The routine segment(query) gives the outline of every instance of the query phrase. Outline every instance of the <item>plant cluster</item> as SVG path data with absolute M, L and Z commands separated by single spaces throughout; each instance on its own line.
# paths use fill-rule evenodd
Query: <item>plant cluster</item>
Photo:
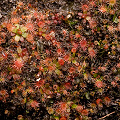
M 18 2 L 16 8 L 11 12 L 10 16 L 1 22 L 0 27 L 0 98 L 1 104 L 7 104 L 13 107 L 4 109 L 5 118 L 9 119 L 13 117 L 19 120 L 34 119 L 36 116 L 36 119 L 59 120 L 87 120 L 100 118 L 111 112 L 114 112 L 119 116 L 118 112 L 120 107 L 120 53 L 119 55 L 120 49 L 120 19 L 119 12 L 120 14 L 119 0 L 105 0 L 107 1 L 98 0 L 88 1 L 88 2 L 81 4 L 79 11 L 65 11 L 53 12 L 52 10 L 48 9 L 40 11 L 30 3 L 26 4 L 23 2 Z M 20 109 L 24 109 L 24 113 L 19 114 L 14 116 L 14 110 Z

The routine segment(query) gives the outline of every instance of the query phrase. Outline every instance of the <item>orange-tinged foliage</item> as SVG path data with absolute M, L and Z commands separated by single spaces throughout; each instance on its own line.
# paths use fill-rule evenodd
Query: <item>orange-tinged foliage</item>
M 7 29 L 8 31 L 12 31 L 13 29 L 13 25 L 10 23 L 7 24 Z
M 64 60 L 63 59 L 59 59 L 58 61 L 60 65 L 64 65 Z
M 62 51 L 59 47 L 59 49 L 57 49 L 57 53 L 60 54 L 62 53 Z
M 109 97 L 105 97 L 104 100 L 105 104 L 108 105 L 109 105 L 111 101 Z
M 7 25 L 7 22 L 3 22 L 2 25 L 4 27 L 8 26 Z
M 102 101 L 99 97 L 96 101 L 97 105 L 101 103 Z
M 33 44 L 34 43 L 33 36 L 32 34 L 28 34 L 26 38 L 27 41 Z
M 119 88 L 119 76 L 117 73 L 120 67 L 120 62 L 119 64 L 120 56 L 116 57 L 118 51 L 119 51 L 119 44 L 118 40 L 119 36 L 117 32 L 120 31 L 120 17 L 113 8 L 117 6 L 113 6 L 116 2 L 116 0 L 107 0 L 105 4 L 101 2 L 99 7 L 94 0 L 86 4 L 82 3 L 80 7 L 84 11 L 79 13 L 71 11 L 65 14 L 61 12 L 59 13 L 55 13 L 55 15 L 53 11 L 46 12 L 47 10 L 42 13 L 42 11 L 38 12 L 32 3 L 24 6 L 22 2 L 18 2 L 17 8 L 12 13 L 12 17 L 6 21 L 8 22 L 3 22 L 0 28 L 0 61 L 2 61 L 0 64 L 3 70 L 0 77 L 0 82 L 4 83 L 4 81 L 6 82 L 13 79 L 14 84 L 10 91 L 14 97 L 18 97 L 21 92 L 25 100 L 21 103 L 25 104 L 28 102 L 29 107 L 37 108 L 41 99 L 43 103 L 45 103 L 47 109 L 46 99 L 49 103 L 50 100 L 49 108 L 54 109 L 54 112 L 48 111 L 51 115 L 50 117 L 56 116 L 56 119 L 65 120 L 69 119 L 71 115 L 71 109 L 76 113 L 72 112 L 75 120 L 82 119 L 87 119 L 90 109 L 90 115 L 98 112 L 99 108 L 110 105 L 111 101 L 116 101 L 115 97 L 107 97 L 104 95 L 109 95 L 113 89 L 113 87 Z M 5 87 L 0 88 L 0 100 L 5 99 L 5 96 L 8 96 L 7 90 L 1 90 Z M 91 99 L 89 107 L 87 103 L 80 101 L 83 97 L 86 99 Z M 28 81 L 23 81 L 25 76 L 28 72 L 32 73 L 32 77 L 28 75 Z M 113 80 L 109 81 L 110 85 L 106 83 L 107 78 L 109 78 L 109 75 L 113 75 Z M 21 11 L 21 9 L 29 14 L 22 13 L 21 18 L 17 17 Z M 106 19 L 106 15 L 113 15 L 113 20 Z M 33 79 L 34 76 L 36 81 L 29 84 L 29 79 Z M 42 98 L 37 99 L 36 95 L 40 95 L 37 92 L 40 92 Z M 98 11 L 91 10 L 93 6 L 97 7 Z M 109 61 L 110 62 L 106 63 L 108 57 L 104 57 L 105 55 L 109 57 Z M 112 56 L 114 58 L 119 60 L 111 61 Z M 30 94 L 26 100 L 27 94 L 28 93 Z M 112 65 L 111 63 L 113 62 L 118 62 Z M 31 67 L 29 72 L 27 67 Z M 81 92 L 84 96 L 79 96 Z M 99 99 L 95 101 L 94 97 Z M 107 29 L 107 33 L 103 32 Z M 97 60 L 100 56 L 101 60 Z M 110 66 L 111 70 L 107 70 Z M 56 29 L 60 27 L 59 31 Z M 90 90 L 86 88 L 91 87 Z M 92 97 L 88 98 L 90 94 Z M 23 23 L 24 20 L 27 23 Z M 116 74 L 112 74 L 113 71 Z M 39 51 L 41 48 L 42 52 Z M 55 100 L 52 98 L 56 97 Z M 4 15 L 1 14 L 0 17 Z M 40 100 L 36 101 L 35 99 Z M 100 39 L 102 38 L 106 40 Z M 28 87 L 26 83 L 28 83 Z M 36 87 L 38 90 L 36 91 Z M 108 94 L 106 90 L 109 92 Z M 115 34 L 112 33 L 116 32 Z
M 44 71 L 43 67 L 41 65 L 39 68 L 40 71 Z
M 81 113 L 82 115 L 86 115 L 87 117 L 88 113 L 88 110 L 86 109 L 82 110 Z
M 64 84 L 66 90 L 71 89 L 72 85 L 68 82 Z
M 65 55 L 64 58 L 65 61 L 68 61 L 70 56 L 69 55 Z
M 37 101 L 33 100 L 31 103 L 31 107 L 33 107 L 34 108 L 39 107 L 39 103 Z
M 22 68 L 23 66 L 23 61 L 21 59 L 17 59 L 14 63 L 17 68 Z
M 75 68 L 73 67 L 71 67 L 69 71 L 69 73 L 74 73 L 75 72 Z
M 82 10 L 85 11 L 87 11 L 89 7 L 88 8 L 88 4 L 87 6 L 86 4 L 82 6 Z
M 35 30 L 34 29 L 34 25 L 31 23 L 27 23 L 26 26 L 27 29 L 31 31 Z
M 85 48 L 87 44 L 87 41 L 85 40 L 81 40 L 80 42 L 80 46 L 83 48 Z
M 18 2 L 18 5 L 22 6 L 23 4 L 23 2 Z
M 19 23 L 19 19 L 17 18 L 12 18 L 11 20 L 12 21 L 10 22 L 15 24 Z
M 76 48 L 75 47 L 71 49 L 71 52 L 76 53 Z
M 4 95 L 8 94 L 6 90 L 1 90 L 0 93 L 0 95 L 6 96 Z
M 38 26 L 42 28 L 45 26 L 45 23 L 41 21 L 39 23 L 38 21 Z
M 103 82 L 98 80 L 98 81 L 95 82 L 95 84 L 98 88 L 102 88 L 103 86 Z
M 35 86 L 39 88 L 40 87 L 44 85 L 45 81 L 43 80 L 39 80 L 38 83 L 37 81 Z
M 46 34 L 45 37 L 46 40 L 50 40 L 50 38 L 51 38 L 49 34 Z
M 51 72 L 55 70 L 55 66 L 50 66 L 52 65 L 48 66 L 48 70 Z
M 0 39 L 0 45 L 3 43 L 5 43 L 5 40 L 1 38 Z
M 76 38 L 78 38 L 82 36 L 78 33 L 75 34 Z
M 107 10 L 103 5 L 99 10 L 103 13 L 107 11 Z
M 77 111 L 80 112 L 83 110 L 83 106 L 82 105 L 78 105 L 76 108 Z
M 67 120 L 67 118 L 65 117 L 61 117 L 60 120 Z
M 60 107 L 61 111 L 66 111 L 67 109 L 67 104 L 63 102 L 61 104 L 60 102 Z
M 91 57 L 95 57 L 96 53 L 94 49 L 90 47 L 88 49 L 89 54 Z

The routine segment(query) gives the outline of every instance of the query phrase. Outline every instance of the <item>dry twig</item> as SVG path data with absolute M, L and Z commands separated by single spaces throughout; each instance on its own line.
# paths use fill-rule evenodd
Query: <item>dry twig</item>
M 106 115 L 101 118 L 98 119 L 101 120 L 111 115 L 112 114 L 116 112 L 114 111 Z

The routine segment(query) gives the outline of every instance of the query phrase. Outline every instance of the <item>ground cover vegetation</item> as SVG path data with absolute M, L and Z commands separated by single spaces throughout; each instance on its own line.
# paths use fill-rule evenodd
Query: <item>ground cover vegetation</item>
M 107 119 L 119 120 L 120 116 L 120 42 L 120 0 L 91 0 L 87 1 L 83 0 L 73 0 L 75 1 L 60 0 L 20 1 L 10 1 L 4 1 L 1 4 L 1 11 L 0 17 L 1 21 L 0 26 L 0 114 L 1 120 L 78 120 L 98 120 L 102 119 L 109 120 Z

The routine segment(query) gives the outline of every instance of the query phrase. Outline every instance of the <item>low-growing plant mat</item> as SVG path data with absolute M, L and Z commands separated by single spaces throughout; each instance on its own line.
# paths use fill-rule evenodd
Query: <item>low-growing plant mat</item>
M 0 4 L 1 8 L 0 9 L 0 120 L 110 120 L 120 120 L 120 1 L 118 0 L 25 0 L 21 1 L 13 0 L 3 0 Z

